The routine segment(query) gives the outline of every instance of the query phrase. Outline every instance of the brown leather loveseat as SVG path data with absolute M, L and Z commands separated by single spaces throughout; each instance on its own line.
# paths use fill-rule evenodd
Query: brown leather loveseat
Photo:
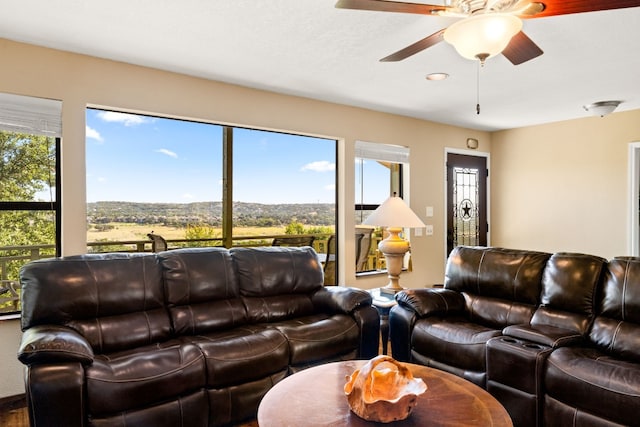
M 638 425 L 637 415 L 640 411 L 640 258 L 617 258 L 609 261 L 593 255 L 566 253 L 549 254 L 540 252 L 478 247 L 457 247 L 450 255 L 447 263 L 444 289 L 414 289 L 401 292 L 396 297 L 398 304 L 390 312 L 390 331 L 393 356 L 397 359 L 436 367 L 468 379 L 485 388 L 503 404 L 510 414 L 515 426 L 600 426 Z
M 337 360 L 374 357 L 378 352 L 379 317 L 367 292 L 346 287 L 324 287 L 322 268 L 312 248 L 219 248 L 181 249 L 153 254 L 97 254 L 36 261 L 25 266 L 21 272 L 23 339 L 17 356 L 26 365 L 25 380 L 30 419 L 36 426 L 210 426 L 231 425 L 255 416 L 260 399 L 276 383 L 292 373 L 310 366 Z

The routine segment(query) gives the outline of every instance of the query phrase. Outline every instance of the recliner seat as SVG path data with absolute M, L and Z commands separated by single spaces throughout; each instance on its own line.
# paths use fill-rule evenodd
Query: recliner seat
M 484 388 L 486 383 L 486 344 L 491 338 L 502 335 L 502 329 L 510 325 L 528 323 L 533 315 L 539 301 L 541 279 L 544 267 L 550 254 L 497 248 L 460 247 L 453 249 L 446 266 L 444 289 L 411 289 L 397 294 L 398 305 L 391 310 L 390 322 L 392 353 L 397 360 L 411 361 L 445 370 L 467 379 Z
M 512 251 L 494 248 L 460 247 L 453 251 L 448 261 L 444 289 L 416 289 L 401 291 L 396 297 L 398 304 L 390 313 L 391 340 L 394 357 L 443 369 L 480 384 L 486 375 L 486 387 L 505 407 L 518 427 L 565 427 L 605 427 L 637 425 L 640 408 L 640 258 L 620 257 L 609 261 L 593 255 L 570 253 L 543 254 L 531 251 L 535 263 L 525 262 L 527 251 Z M 531 306 L 524 298 L 519 284 L 540 294 Z M 504 320 L 518 317 L 525 321 L 519 323 Z M 512 294 L 508 295 L 508 282 L 512 282 Z M 520 269 L 520 265 L 536 268 Z M 517 308 L 515 317 L 511 310 Z

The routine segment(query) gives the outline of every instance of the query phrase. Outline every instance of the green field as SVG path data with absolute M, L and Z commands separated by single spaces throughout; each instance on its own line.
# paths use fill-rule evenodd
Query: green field
M 87 232 L 87 242 L 106 241 L 120 241 L 143 240 L 149 240 L 147 234 L 152 232 L 161 236 L 168 240 L 177 239 L 185 239 L 185 228 L 172 227 L 159 224 L 152 225 L 146 224 L 120 223 L 110 223 L 111 228 L 104 231 L 99 231 L 92 227 Z M 284 234 L 285 227 L 242 227 L 234 229 L 234 236 L 274 235 Z M 222 237 L 222 231 L 218 229 L 218 237 Z

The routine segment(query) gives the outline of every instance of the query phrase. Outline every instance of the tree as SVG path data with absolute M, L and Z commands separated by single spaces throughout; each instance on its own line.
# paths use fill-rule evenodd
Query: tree
M 193 240 L 204 239 L 212 239 L 221 237 L 221 233 L 214 227 L 208 225 L 202 224 L 190 224 L 186 226 L 185 235 L 185 239 Z M 190 247 L 209 246 L 219 246 L 223 245 L 221 241 L 208 242 L 200 242 L 196 241 L 194 242 L 190 242 L 186 245 Z
M 55 139 L 41 136 L 0 131 L 0 177 L 2 184 L 0 188 L 0 201 L 34 201 L 37 192 L 48 189 L 50 185 L 55 187 Z
M 297 235 L 304 234 L 305 234 L 304 225 L 296 220 L 292 220 L 286 227 L 285 230 L 285 234 Z
M 37 193 L 55 187 L 55 139 L 43 136 L 0 131 L 0 231 L 0 247 L 15 246 L 55 244 L 55 211 L 30 210 L 30 204 L 36 202 Z M 19 267 L 26 261 L 20 260 L 0 264 L 0 278 L 4 279 L 17 280 Z M 24 251 L 12 250 L 0 251 L 0 257 L 25 255 Z M 55 249 L 49 251 L 50 256 L 55 253 Z

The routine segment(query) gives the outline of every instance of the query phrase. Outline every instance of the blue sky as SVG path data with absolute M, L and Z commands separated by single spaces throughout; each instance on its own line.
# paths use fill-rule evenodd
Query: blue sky
M 220 201 L 222 188 L 222 130 L 221 126 L 87 109 L 86 126 L 87 202 L 104 201 L 158 202 L 183 203 L 202 201 Z M 335 203 L 335 141 L 271 132 L 234 128 L 234 201 L 265 203 Z

